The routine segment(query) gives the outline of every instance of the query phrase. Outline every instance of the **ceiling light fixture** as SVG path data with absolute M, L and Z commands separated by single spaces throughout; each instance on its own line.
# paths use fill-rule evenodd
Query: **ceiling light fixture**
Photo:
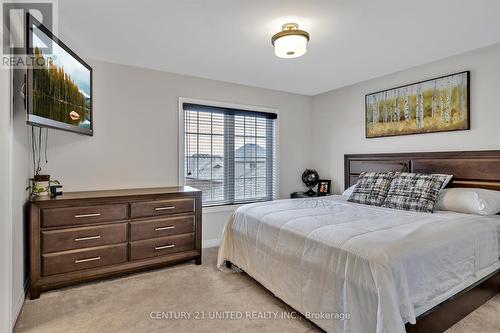
M 294 58 L 299 57 L 305 54 L 307 50 L 307 44 L 310 38 L 309 33 L 305 31 L 298 29 L 298 24 L 294 23 L 287 23 L 282 26 L 282 31 L 275 34 L 272 38 L 272 44 L 275 49 L 275 56 L 282 58 Z

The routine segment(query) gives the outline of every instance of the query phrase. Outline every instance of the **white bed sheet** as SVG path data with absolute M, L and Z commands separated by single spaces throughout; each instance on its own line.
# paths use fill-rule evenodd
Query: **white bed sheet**
M 410 212 L 350 203 L 340 196 L 284 200 L 246 205 L 239 208 L 226 225 L 218 257 L 218 266 L 222 267 L 225 260 L 231 261 L 257 280 L 277 296 L 328 332 L 404 332 L 405 322 L 415 323 L 416 317 L 481 278 L 498 269 L 500 220 L 481 216 L 444 212 L 433 214 Z M 350 313 L 350 320 L 331 319 L 335 314 Z

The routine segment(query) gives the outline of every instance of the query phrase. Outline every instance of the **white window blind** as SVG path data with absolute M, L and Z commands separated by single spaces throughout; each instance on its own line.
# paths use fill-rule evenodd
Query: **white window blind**
M 276 194 L 275 137 L 276 133 L 275 128 L 277 115 L 273 113 L 256 112 L 184 103 L 184 174 L 185 184 L 203 190 L 203 206 L 231 204 L 271 200 L 275 198 Z

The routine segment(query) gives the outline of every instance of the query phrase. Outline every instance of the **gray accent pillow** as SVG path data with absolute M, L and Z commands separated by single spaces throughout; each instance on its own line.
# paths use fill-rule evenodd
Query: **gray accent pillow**
M 358 181 L 354 190 L 347 201 L 351 202 L 379 206 L 383 203 L 386 197 L 392 180 L 395 175 L 395 172 L 362 172 L 359 177 Z
M 432 213 L 436 202 L 439 196 L 439 192 L 442 187 L 444 182 L 449 178 L 449 175 L 431 174 L 405 173 L 397 173 L 392 181 L 386 198 L 382 206 L 384 207 L 412 211 Z

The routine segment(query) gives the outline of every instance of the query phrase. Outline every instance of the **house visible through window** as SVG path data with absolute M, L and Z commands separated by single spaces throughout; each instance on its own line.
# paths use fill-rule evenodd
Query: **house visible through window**
M 203 191 L 203 206 L 230 204 L 270 200 L 275 198 L 276 182 L 275 153 L 275 126 L 277 115 L 273 113 L 256 112 L 184 103 L 184 179 L 186 185 L 195 187 Z

